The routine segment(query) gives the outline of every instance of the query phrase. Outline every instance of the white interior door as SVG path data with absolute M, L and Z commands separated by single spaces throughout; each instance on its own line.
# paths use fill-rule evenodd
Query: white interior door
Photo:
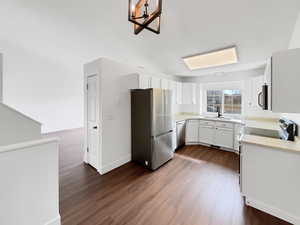
M 99 134 L 100 136 L 99 129 L 98 119 L 99 111 L 98 90 L 98 75 L 95 75 L 87 77 L 87 132 L 87 149 L 88 147 L 87 157 L 88 163 L 95 168 L 98 169 L 98 164 L 99 160 L 98 156 L 99 152 Z

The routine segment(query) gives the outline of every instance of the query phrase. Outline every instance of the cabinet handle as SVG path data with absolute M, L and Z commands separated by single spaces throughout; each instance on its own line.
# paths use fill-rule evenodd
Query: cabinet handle
M 261 91 L 258 95 L 258 105 L 261 107 L 263 107 L 263 104 L 261 102 L 261 97 L 263 93 Z

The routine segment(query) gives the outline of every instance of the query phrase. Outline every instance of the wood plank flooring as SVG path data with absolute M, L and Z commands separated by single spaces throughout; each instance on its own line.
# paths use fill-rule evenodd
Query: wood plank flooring
M 57 136 L 61 138 L 60 145 L 60 211 L 62 218 L 62 225 L 286 225 L 290 224 L 250 207 L 245 206 L 239 192 L 238 177 L 238 156 L 234 154 L 201 146 L 189 146 L 178 150 L 173 160 L 168 163 L 155 172 L 151 172 L 134 163 L 129 163 L 101 177 L 92 167 L 82 164 L 82 155 L 83 133 L 81 129 L 56 133 L 47 136 Z

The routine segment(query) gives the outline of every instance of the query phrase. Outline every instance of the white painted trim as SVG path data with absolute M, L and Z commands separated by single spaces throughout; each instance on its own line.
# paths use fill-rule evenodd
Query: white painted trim
M 117 168 L 131 161 L 131 154 L 129 154 L 109 164 L 104 166 L 97 171 L 102 175 L 111 171 L 112 170 Z
M 50 143 L 54 142 L 58 142 L 60 140 L 57 138 L 49 138 L 45 139 L 40 139 L 32 141 L 19 143 L 11 145 L 5 146 L 0 147 L 0 153 L 10 152 L 20 150 L 25 150 L 29 148 L 29 147 L 33 147 L 36 146 Z
M 210 90 L 218 90 L 222 91 L 227 90 L 240 90 L 242 97 L 242 103 L 241 101 L 242 109 L 241 114 L 230 114 L 222 113 L 223 115 L 227 117 L 231 117 L 233 118 L 240 117 L 243 115 L 245 95 L 244 86 L 244 82 L 240 81 L 233 81 L 233 82 L 213 83 L 202 84 L 200 89 L 202 98 L 201 101 L 202 103 L 201 108 L 201 112 L 205 115 L 217 115 L 217 113 L 209 112 L 207 112 L 207 91 Z M 224 92 L 222 95 L 223 100 L 221 101 L 224 103 Z M 222 112 L 224 111 L 224 105 L 223 103 L 222 106 Z
M 199 145 L 209 147 L 210 147 L 213 145 L 201 142 L 187 142 L 186 145 Z M 220 150 L 236 153 L 237 153 L 239 152 L 234 149 L 227 148 L 225 147 L 221 147 L 220 145 L 220 148 L 213 148 L 217 150 L 219 149 Z
M 43 132 L 43 128 L 41 133 L 46 135 L 47 134 L 51 134 L 61 132 L 70 131 L 78 129 L 82 129 L 85 127 L 81 126 L 79 127 L 77 126 L 75 127 L 70 127 L 63 129 L 56 129 L 44 130 Z
M 43 124 L 26 115 L 18 111 L 13 108 L 12 108 L 9 106 L 5 104 L 1 103 L 0 103 L 2 106 L 8 109 L 13 112 L 18 114 L 25 118 L 30 120 L 34 122 L 35 123 L 40 124 L 38 125 L 42 125 Z
M 191 143 L 193 142 L 187 142 L 186 145 L 199 145 L 199 143 L 198 142 L 194 143 L 195 142 Z
M 300 218 L 290 214 L 287 212 L 266 204 L 260 201 L 247 197 L 246 198 L 246 205 L 251 206 L 260 210 L 268 213 L 274 216 L 291 223 L 296 225 L 300 225 Z
M 59 214 L 56 218 L 44 224 L 47 225 L 61 225 L 61 218 Z

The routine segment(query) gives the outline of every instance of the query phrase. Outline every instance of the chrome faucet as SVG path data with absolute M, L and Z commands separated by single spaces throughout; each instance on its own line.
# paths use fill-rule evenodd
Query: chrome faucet
M 221 110 L 220 107 L 221 106 L 217 106 L 218 119 L 219 118 L 223 117 L 222 116 Z

